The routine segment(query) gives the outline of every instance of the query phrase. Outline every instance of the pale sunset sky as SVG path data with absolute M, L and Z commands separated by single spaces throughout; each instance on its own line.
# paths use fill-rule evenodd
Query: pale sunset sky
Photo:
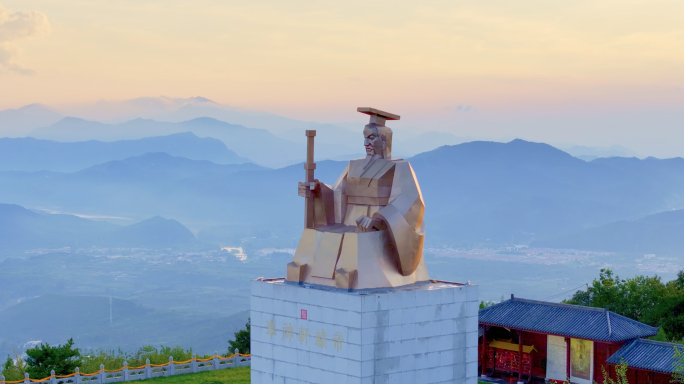
M 51 106 L 164 95 L 172 97 L 202 96 L 223 104 L 271 112 L 298 119 L 328 122 L 354 121 L 356 106 L 373 106 L 403 115 L 402 124 L 463 135 L 506 136 L 591 145 L 621 144 L 648 154 L 684 155 L 684 0 L 593 0 L 559 1 L 537 0 L 410 1 L 204 0 L 183 1 L 117 0 L 0 0 L 0 110 L 39 102 Z

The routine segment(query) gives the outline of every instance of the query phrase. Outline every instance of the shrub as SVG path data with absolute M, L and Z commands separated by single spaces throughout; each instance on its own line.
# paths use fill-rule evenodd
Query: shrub
M 3 366 L 3 369 L 1 373 L 7 381 L 16 381 L 23 380 L 25 376 L 24 375 L 26 371 L 26 366 L 23 360 L 15 349 L 15 357 L 14 361 L 9 355 L 7 360 Z
M 250 341 L 251 323 L 251 317 L 246 324 L 246 329 L 241 330 L 235 333 L 235 340 L 229 341 L 229 348 L 228 355 L 232 354 L 236 348 L 240 350 L 238 351 L 243 354 L 249 354 L 251 349 Z
M 66 344 L 53 347 L 46 343 L 30 349 L 26 351 L 27 356 L 26 360 L 27 368 L 26 370 L 32 378 L 44 378 L 50 376 L 51 370 L 54 370 L 56 375 L 64 375 L 72 373 L 79 364 L 80 360 L 80 350 L 73 348 L 73 339 L 69 339 Z

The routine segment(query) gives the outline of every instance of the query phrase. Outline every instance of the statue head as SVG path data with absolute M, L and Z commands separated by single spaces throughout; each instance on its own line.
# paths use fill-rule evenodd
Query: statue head
M 367 156 L 377 156 L 381 158 L 391 158 L 392 138 L 392 130 L 385 126 L 372 123 L 365 126 L 363 133 L 364 135 L 364 144 Z
M 369 124 L 364 127 L 364 144 L 366 151 L 366 155 L 372 157 L 377 156 L 383 158 L 390 158 L 392 146 L 392 130 L 384 125 L 386 120 L 399 120 L 401 116 L 367 107 L 358 107 L 357 111 L 371 116 Z

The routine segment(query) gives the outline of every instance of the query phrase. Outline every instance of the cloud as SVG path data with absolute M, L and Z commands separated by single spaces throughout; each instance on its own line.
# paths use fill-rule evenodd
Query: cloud
M 15 73 L 23 75 L 35 75 L 36 72 L 17 63 L 19 53 L 17 42 L 22 40 L 45 36 L 50 33 L 50 25 L 47 16 L 41 13 L 33 11 L 25 12 L 17 12 L 13 13 L 0 4 L 0 71 Z
M 469 105 L 459 105 L 455 107 L 454 107 L 449 106 L 444 108 L 447 110 L 452 110 L 456 112 L 474 112 L 477 110 L 476 109 Z

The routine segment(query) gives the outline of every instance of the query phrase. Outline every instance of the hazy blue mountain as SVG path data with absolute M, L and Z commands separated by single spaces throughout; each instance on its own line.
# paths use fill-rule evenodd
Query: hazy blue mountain
M 220 139 L 241 156 L 252 159 L 258 163 L 274 167 L 290 165 L 302 160 L 305 141 L 304 130 L 317 130 L 317 154 L 325 154 L 319 159 L 350 158 L 350 154 L 363 152 L 363 122 L 335 124 L 296 120 L 271 113 L 241 109 L 223 105 L 202 97 L 182 98 L 144 97 L 121 101 L 100 101 L 91 105 L 68 108 L 62 112 L 74 116 L 62 119 L 63 115 L 57 113 L 42 124 L 29 125 L 35 129 L 31 137 L 61 141 L 80 141 L 89 140 L 112 141 L 166 135 L 183 131 L 171 122 L 191 125 L 189 130 L 202 137 L 215 137 Z M 458 137 L 446 132 L 426 132 L 417 134 L 397 130 L 395 141 L 395 154 L 401 156 L 408 156 L 434 149 L 443 145 L 453 145 L 474 139 Z M 275 148 L 270 145 L 268 138 L 264 144 L 268 147 L 264 158 L 257 148 L 260 158 L 255 158 L 252 146 L 247 146 L 245 151 L 240 152 L 245 143 L 234 143 L 236 132 L 213 131 L 207 132 L 207 127 L 202 127 L 209 120 L 220 120 L 233 127 L 238 126 L 266 130 L 274 137 L 286 140 L 278 145 L 282 148 Z M 1 116 L 9 111 L 0 111 L 0 132 L 8 128 L 2 121 Z M 292 142 L 297 143 L 297 147 L 291 149 L 282 147 Z M 272 158 L 267 155 L 274 150 L 281 158 Z M 15 136 L 26 136 L 30 132 L 25 130 Z
M 548 145 L 515 140 L 508 143 L 474 142 L 453 146 L 447 146 L 415 156 L 411 160 L 420 181 L 427 207 L 437 206 L 441 209 L 429 213 L 433 220 L 431 226 L 432 235 L 443 241 L 450 239 L 466 243 L 470 241 L 512 242 L 523 241 L 553 234 L 564 233 L 621 219 L 636 217 L 664 210 L 684 207 L 684 197 L 677 192 L 684 187 L 684 169 L 677 170 L 668 165 L 668 160 L 654 161 L 654 166 L 663 172 L 646 172 L 606 165 L 599 161 L 586 162 Z
M 246 226 L 260 223 L 269 229 L 286 227 L 299 217 L 302 203 L 296 192 L 297 181 L 303 178 L 304 172 L 301 164 L 277 170 L 262 170 L 253 164 L 235 165 L 218 165 L 207 162 L 176 158 L 163 154 L 149 154 L 121 161 L 113 161 L 73 173 L 41 172 L 0 172 L 0 184 L 8 188 L 0 188 L 0 200 L 30 207 L 39 207 L 55 211 L 94 215 L 107 215 L 133 218 L 138 220 L 152 216 L 172 217 L 182 221 L 196 223 L 202 226 L 235 223 Z M 335 179 L 345 166 L 343 162 L 322 161 L 318 163 L 317 175 L 326 179 Z
M 116 230 L 117 226 L 107 223 L 88 220 L 71 215 L 39 213 L 31 211 L 20 206 L 11 204 L 0 204 L 0 248 L 4 249 L 29 248 L 55 248 L 75 245 L 80 241 L 89 241 L 109 231 Z
M 236 164 L 217 164 L 207 160 L 193 160 L 177 156 L 172 156 L 167 153 L 161 152 L 157 153 L 149 153 L 120 160 L 116 160 L 97 165 L 75 172 L 72 180 L 87 181 L 96 179 L 102 182 L 118 182 L 128 180 L 150 180 L 161 179 L 166 180 L 192 178 L 216 178 L 240 171 L 259 171 L 268 169 L 252 163 Z
M 577 155 L 579 156 L 574 156 L 582 160 L 587 161 L 587 162 L 592 161 L 600 157 L 596 156 L 590 155 Z
M 76 171 L 111 160 L 119 160 L 152 152 L 164 152 L 174 156 L 181 156 L 189 159 L 200 160 L 207 160 L 220 164 L 231 164 L 248 163 L 248 159 L 240 157 L 226 147 L 224 143 L 219 140 L 211 138 L 200 138 L 189 132 L 165 136 L 151 137 L 135 140 L 126 140 L 110 142 L 93 141 L 73 142 L 61 142 L 31 138 L 0 138 L 0 171 L 35 171 L 46 170 L 62 172 L 71 172 Z
M 363 142 L 362 136 L 363 124 L 358 124 L 356 132 L 333 124 L 297 120 L 266 112 L 252 111 L 228 107 L 217 104 L 206 103 L 202 104 L 195 103 L 186 105 L 166 115 L 159 116 L 159 120 L 175 122 L 180 122 L 198 118 L 206 117 L 254 128 L 266 129 L 278 137 L 295 142 L 305 142 L 304 130 L 317 130 L 319 142 L 347 146 L 355 146 Z
M 560 248 L 582 249 L 598 251 L 631 252 L 645 254 L 653 253 L 680 256 L 684 251 L 684 237 L 680 234 L 684 233 L 684 210 L 673 210 L 650 215 L 636 220 L 623 220 L 600 226 L 591 228 L 572 234 L 544 239 L 535 242 L 536 245 Z
M 103 141 L 132 140 L 146 137 L 167 135 L 184 132 L 191 132 L 200 137 L 211 137 L 223 141 L 227 147 L 239 155 L 260 164 L 268 166 L 284 166 L 302 161 L 306 156 L 306 145 L 304 141 L 298 142 L 289 141 L 276 136 L 264 129 L 256 129 L 228 123 L 211 118 L 197 118 L 192 120 L 176 123 L 163 122 L 151 120 L 137 119 L 116 125 L 94 122 L 70 117 L 62 120 L 50 126 L 36 129 L 31 133 L 31 137 L 60 141 L 75 141 L 98 140 Z M 360 133 L 358 139 L 358 147 L 352 148 L 335 144 L 333 139 L 326 139 L 326 135 L 322 134 L 316 137 L 320 140 L 316 147 L 316 151 L 330 157 L 359 152 L 359 148 L 363 149 L 363 141 Z M 301 136 L 305 137 L 302 130 Z
M 34 128 L 50 125 L 65 117 L 61 114 L 54 111 L 48 107 L 40 104 L 32 104 L 16 109 L 11 109 L 0 111 L 0 137 L 22 137 L 28 135 Z
M 163 248 L 168 247 L 193 245 L 196 241 L 195 236 L 185 227 L 176 220 L 167 219 L 156 217 L 134 224 L 123 227 L 109 223 L 90 220 L 72 215 L 41 213 L 32 211 L 18 205 L 10 204 L 0 204 L 0 249 L 27 249 L 73 247 L 88 247 L 92 246 L 109 247 Z
M 62 112 L 49 119 L 37 119 L 38 110 L 33 115 L 23 114 L 19 123 L 27 128 L 12 136 L 26 136 L 32 128 L 45 127 L 59 121 L 65 114 L 75 118 L 114 124 L 118 124 L 137 119 L 153 119 L 159 121 L 177 123 L 206 117 L 228 122 L 237 125 L 260 129 L 267 129 L 277 137 L 297 142 L 303 142 L 303 131 L 307 129 L 315 129 L 319 131 L 319 143 L 357 146 L 361 142 L 358 138 L 363 127 L 362 123 L 354 126 L 352 131 L 334 124 L 301 121 L 266 112 L 254 111 L 223 105 L 203 97 L 175 98 L 162 96 L 160 97 L 143 97 L 120 101 L 110 101 L 102 100 L 93 104 L 65 107 Z M 11 128 L 3 122 L 2 115 L 17 115 L 12 110 L 0 111 L 0 133 Z M 72 133 L 78 130 L 79 122 L 71 118 L 67 122 L 71 127 Z M 66 141 L 85 140 L 77 136 Z M 38 121 L 38 124 L 28 121 L 32 119 Z M 29 109 L 33 105 L 21 109 Z
M 684 160 L 630 159 L 613 158 L 586 162 L 548 145 L 516 140 L 507 143 L 475 142 L 443 147 L 410 158 L 419 180 L 427 207 L 426 216 L 430 244 L 499 243 L 528 242 L 539 238 L 569 233 L 619 220 L 640 217 L 661 211 L 684 208 L 684 167 L 677 166 Z M 180 159 L 162 156 L 154 161 L 145 157 L 100 165 L 76 173 L 22 172 L 0 172 L 0 201 L 61 211 L 122 216 L 140 219 L 158 215 L 192 223 L 194 229 L 238 225 L 241 232 L 259 233 L 272 240 L 296 239 L 301 231 L 303 199 L 297 196 L 296 185 L 305 176 L 301 164 L 273 170 L 213 171 L 217 164 L 193 162 L 192 172 L 174 163 Z M 320 161 L 315 177 L 332 185 L 347 162 Z M 217 230 L 213 232 L 199 233 L 199 237 L 216 240 L 224 231 Z M 136 161 L 155 166 L 134 166 Z
M 360 157 L 354 154 L 363 153 L 363 129 L 366 123 L 359 123 L 342 128 L 337 125 L 310 123 L 314 125 L 306 125 L 287 131 L 273 132 L 278 136 L 295 142 L 306 143 L 306 138 L 304 134 L 305 129 L 317 129 L 316 143 L 319 147 L 322 144 L 348 149 L 350 151 L 340 156 L 326 156 L 325 159 L 338 160 L 347 160 Z M 414 135 L 410 134 L 396 133 L 393 138 L 393 155 L 399 157 L 406 157 L 432 150 L 445 145 L 454 145 L 474 140 L 468 137 L 460 137 L 448 132 L 427 131 Z
M 430 131 L 419 134 L 415 137 L 402 140 L 400 135 L 393 143 L 393 150 L 397 155 L 408 156 L 414 155 L 425 152 L 430 151 L 445 145 L 456 145 L 473 140 L 469 138 L 456 136 L 448 132 L 442 132 Z
M 24 344 L 30 341 L 42 341 L 53 345 L 65 343 L 69 338 L 73 338 L 77 347 L 84 351 L 94 349 L 115 350 L 119 348 L 127 352 L 132 352 L 145 345 L 161 346 L 173 346 L 180 345 L 185 348 L 191 348 L 199 354 L 227 353 L 227 341 L 235 338 L 233 333 L 244 327 L 249 315 L 247 310 L 231 316 L 222 316 L 190 313 L 168 310 L 156 310 L 138 305 L 131 301 L 118 298 L 112 299 L 110 323 L 110 298 L 101 296 L 44 295 L 39 297 L 26 300 L 0 311 L 0 329 L 13 331 L 0 333 L 0 355 L 5 356 L 13 353 L 13 349 L 17 348 L 21 352 L 25 351 Z M 58 316 L 45 314 L 59 314 Z
M 621 171 L 639 175 L 645 177 L 654 174 L 664 177 L 674 177 L 678 180 L 681 172 L 684 172 L 684 159 L 679 157 L 667 159 L 658 159 L 653 157 L 649 157 L 642 160 L 635 157 L 610 157 L 606 158 L 597 158 L 591 163 L 604 165 Z
M 96 242 L 96 245 L 118 247 L 153 248 L 163 248 L 193 244 L 197 240 L 190 230 L 177 221 L 172 219 L 167 219 L 157 216 L 147 220 L 134 224 L 118 228 L 101 235 L 102 242 Z
M 213 101 L 203 97 L 177 98 L 162 96 L 158 97 L 140 97 L 132 99 L 111 101 L 109 100 L 101 100 L 92 104 L 73 105 L 69 107 L 65 107 L 62 112 L 67 115 L 90 120 L 112 123 L 119 123 L 138 118 L 149 119 L 158 119 L 158 117 L 164 116 L 184 106 L 191 105 L 197 105 L 220 106 Z M 202 116 L 193 116 L 193 118 Z
M 608 147 L 596 147 L 575 145 L 571 146 L 567 146 L 559 145 L 558 148 L 576 157 L 588 156 L 592 156 L 596 158 L 611 157 L 633 157 L 638 155 L 637 153 L 623 146 L 615 145 Z

